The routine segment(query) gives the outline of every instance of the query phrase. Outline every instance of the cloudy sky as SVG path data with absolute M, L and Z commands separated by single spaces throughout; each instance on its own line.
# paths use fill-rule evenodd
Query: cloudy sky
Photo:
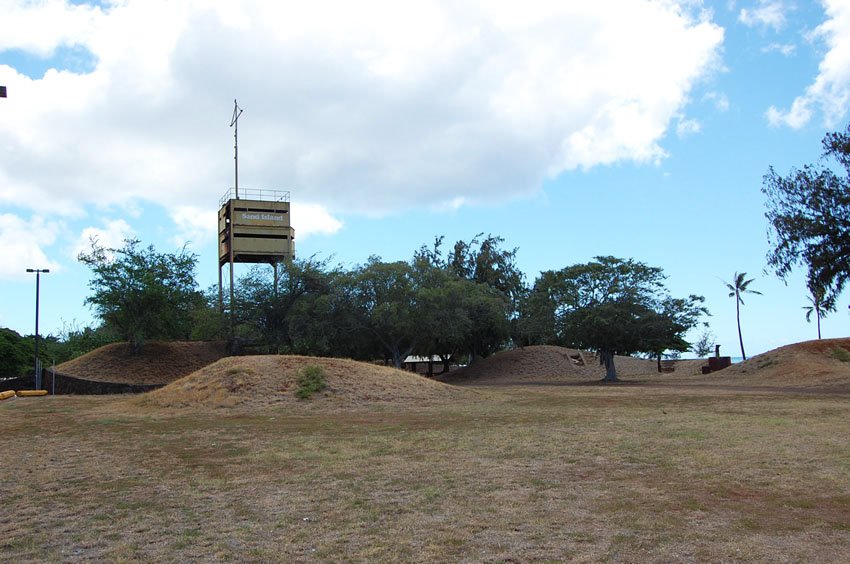
M 747 299 L 742 322 L 749 354 L 817 335 L 804 319 L 805 289 L 800 275 L 786 285 L 764 272 L 767 243 L 761 180 L 770 165 L 783 172 L 819 158 L 822 134 L 847 126 L 850 97 L 850 0 L 764 0 L 430 1 L 312 1 L 118 0 L 114 1 L 0 0 L 0 82 L 9 93 L 0 103 L 0 324 L 28 334 L 34 331 L 34 280 L 25 268 L 51 268 L 42 280 L 41 327 L 45 333 L 92 322 L 84 303 L 89 275 L 75 258 L 93 235 L 109 246 L 130 235 L 170 252 L 186 244 L 199 255 L 199 280 L 203 288 L 217 281 L 215 218 L 220 197 L 234 184 L 232 111 L 235 98 L 244 112 L 239 121 L 239 187 L 290 190 L 299 255 L 319 255 L 352 267 L 374 254 L 389 260 L 404 259 L 439 234 L 452 241 L 485 232 L 504 236 L 531 283 L 539 272 L 610 255 L 633 258 L 664 269 L 674 295 L 703 294 L 713 315 L 709 320 L 724 353 L 738 355 L 733 303 L 721 282 L 744 270 L 764 294 Z M 824 324 L 825 336 L 848 336 L 850 320 L 845 303 Z

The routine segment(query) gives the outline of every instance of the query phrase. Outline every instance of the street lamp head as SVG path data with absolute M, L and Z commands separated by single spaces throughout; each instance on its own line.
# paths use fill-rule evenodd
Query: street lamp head
M 51 271 L 48 269 L 34 269 L 28 268 L 27 267 L 26 272 L 31 273 L 48 273 Z
M 28 268 L 27 270 L 26 268 L 26 272 L 31 273 L 36 271 L 33 269 Z

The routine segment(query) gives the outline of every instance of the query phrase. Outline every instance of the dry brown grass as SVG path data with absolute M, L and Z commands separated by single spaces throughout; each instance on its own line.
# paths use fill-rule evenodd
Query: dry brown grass
M 340 409 L 293 413 L 289 404 L 259 407 L 252 412 L 214 409 L 165 412 L 116 397 L 19 398 L 0 404 L 4 449 L 0 464 L 0 561 L 446 561 L 499 562 L 544 560 L 647 562 L 695 561 L 842 562 L 850 555 L 850 438 L 845 430 L 850 408 L 849 396 L 676 388 L 535 386 L 490 388 L 443 405 L 384 403 L 367 410 Z
M 638 385 L 588 386 L 559 382 L 455 388 L 398 371 L 347 361 L 298 357 L 229 358 L 146 396 L 16 398 L 0 403 L 3 442 L 0 454 L 0 561 L 454 561 L 477 562 L 576 561 L 657 562 L 846 562 L 850 555 L 850 390 L 836 385 L 845 375 L 769 376 L 798 383 L 782 387 L 753 385 L 757 373 L 701 376 L 644 374 L 633 379 Z M 332 391 L 304 402 L 294 399 L 294 375 L 307 364 L 322 364 Z M 782 363 L 808 351 L 803 345 Z M 812 354 L 832 355 L 832 348 Z
M 225 343 L 219 342 L 194 342 L 148 342 L 143 348 L 141 354 L 134 355 L 127 343 L 114 343 L 97 349 L 70 361 L 61 364 L 56 367 L 57 373 L 85 380 L 137 385 L 166 384 L 189 374 L 227 355 Z

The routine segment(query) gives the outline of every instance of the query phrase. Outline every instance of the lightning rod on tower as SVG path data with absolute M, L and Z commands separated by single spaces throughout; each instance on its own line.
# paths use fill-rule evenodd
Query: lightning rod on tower
M 235 191 L 235 198 L 239 200 L 238 170 L 238 120 L 243 110 L 239 107 L 236 99 L 234 99 L 234 108 L 231 121 L 230 126 L 234 128 L 234 154 L 235 176 L 235 183 L 234 187 Z

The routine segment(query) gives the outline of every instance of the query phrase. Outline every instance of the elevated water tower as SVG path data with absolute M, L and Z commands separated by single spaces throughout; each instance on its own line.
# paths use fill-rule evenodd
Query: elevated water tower
M 223 311 L 223 294 L 222 271 L 225 264 L 229 264 L 230 292 L 230 305 L 234 299 L 234 263 L 268 263 L 274 267 L 274 287 L 276 293 L 278 280 L 277 264 L 293 259 L 295 251 L 294 230 L 291 224 L 290 203 L 290 191 L 243 189 L 241 197 L 238 182 L 238 119 L 242 112 L 234 99 L 234 111 L 231 125 L 234 129 L 235 187 L 226 192 L 219 202 L 218 225 L 219 289 L 219 306 Z

